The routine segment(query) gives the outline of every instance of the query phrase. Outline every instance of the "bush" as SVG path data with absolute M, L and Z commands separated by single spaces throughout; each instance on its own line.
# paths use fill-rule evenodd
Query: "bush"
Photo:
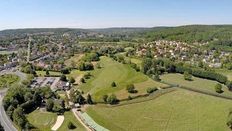
M 130 85 L 127 85 L 126 91 L 127 89 L 128 93 L 137 93 L 137 89 L 136 91 L 135 88 L 133 84 L 128 84 Z
M 107 103 L 113 105 L 113 104 L 117 104 L 118 103 L 118 99 L 117 99 L 116 95 L 113 94 L 111 95 L 107 98 Z
M 112 82 L 111 87 L 116 87 L 116 83 L 114 82 Z
M 192 81 L 192 76 L 193 75 L 189 74 L 189 72 L 185 71 L 184 74 L 184 79 L 190 81 Z
M 70 72 L 68 68 L 65 68 L 61 70 L 61 73 L 64 74 L 69 74 Z
M 108 95 L 103 95 L 102 98 L 105 103 L 107 103 Z
M 75 129 L 76 127 L 72 122 L 68 122 L 68 129 Z
M 128 100 L 132 100 L 133 99 L 129 94 L 128 99 Z
M 67 81 L 67 79 L 65 75 L 61 75 L 60 80 L 63 81 Z
M 85 79 L 83 78 L 82 78 L 79 80 L 83 83 L 85 83 Z
M 218 93 L 222 93 L 223 92 L 222 87 L 222 85 L 220 84 L 216 84 L 215 87 L 215 91 Z
M 154 88 L 147 88 L 147 93 L 150 94 L 158 90 L 158 88 L 156 87 L 152 87 Z
M 69 82 L 73 84 L 74 82 L 75 84 L 75 80 L 72 76 L 69 81 Z

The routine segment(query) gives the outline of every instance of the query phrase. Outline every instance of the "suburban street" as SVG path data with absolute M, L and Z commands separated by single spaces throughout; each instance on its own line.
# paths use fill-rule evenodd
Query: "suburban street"
M 7 90 L 8 89 L 2 89 L 4 90 L 0 90 L 0 121 L 5 130 L 6 131 L 17 131 L 17 130 L 13 125 L 12 121 L 10 119 L 7 115 L 3 107 L 2 102 L 3 99 L 5 94 L 6 94 Z M 7 74 L 14 74 L 20 77 L 20 82 L 21 82 L 26 79 L 26 75 L 23 73 L 17 70 L 15 69 L 17 68 L 12 68 L 14 69 L 5 70 L 1 71 L 0 74 L 0 75 Z M 14 71 L 15 70 L 17 71 Z

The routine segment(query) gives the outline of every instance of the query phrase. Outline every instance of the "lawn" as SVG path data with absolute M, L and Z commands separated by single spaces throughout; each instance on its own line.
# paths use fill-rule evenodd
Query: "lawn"
M 10 74 L 6 74 L 1 76 L 0 77 L 0 89 L 6 87 L 6 86 L 10 86 L 18 82 L 19 82 L 20 78 L 16 75 Z
M 191 92 L 184 90 L 178 89 L 177 91 L 166 94 L 159 97 L 150 101 L 140 103 L 121 106 L 111 107 L 100 105 L 92 106 L 87 109 L 87 113 L 99 124 L 108 129 L 113 131 L 124 130 L 139 130 L 148 131 L 155 130 L 160 131 L 164 130 L 179 131 L 186 131 L 184 130 L 193 131 L 199 130 L 206 131 L 220 131 L 229 130 L 226 125 L 227 116 L 230 108 L 232 108 L 231 101 L 218 98 L 211 96 L 204 95 L 197 93 Z
M 150 82 L 148 77 L 145 75 L 139 72 L 137 72 L 129 66 L 124 64 L 122 64 L 112 60 L 111 58 L 105 57 L 101 57 L 100 64 L 102 68 L 100 69 L 95 69 L 95 70 L 91 72 L 92 76 L 90 80 L 87 80 L 87 82 L 81 85 L 80 88 L 82 90 L 86 93 L 88 92 L 91 94 L 93 94 L 93 98 L 98 101 L 100 100 L 102 96 L 106 94 L 115 93 L 121 90 L 125 90 L 127 85 L 130 84 L 136 84 L 147 81 Z M 115 82 L 117 86 L 115 87 L 111 87 L 111 82 Z M 145 86 L 141 85 L 138 85 L 137 88 L 142 88 Z M 152 85 L 152 86 L 156 86 L 155 81 Z M 146 90 L 145 87 L 144 90 Z
M 74 56 L 64 62 L 66 66 L 71 67 L 72 67 L 72 64 L 70 63 L 75 62 L 73 63 L 78 64 L 79 60 L 85 55 L 81 54 L 75 54 Z
M 47 112 L 43 112 L 38 110 L 36 110 L 34 111 L 28 115 L 27 116 L 28 121 L 34 126 L 40 130 L 46 131 L 50 131 L 52 127 L 55 123 L 57 118 L 57 115 L 54 113 Z
M 65 117 L 64 121 L 62 125 L 58 130 L 59 131 L 68 131 L 69 130 L 68 127 L 68 123 L 71 122 L 77 127 L 72 131 L 85 131 L 85 129 L 81 124 L 75 117 L 73 113 L 70 111 L 69 112 L 65 112 L 64 117 Z
M 212 92 L 215 93 L 215 86 L 218 82 L 210 80 L 194 77 L 193 76 L 193 81 L 190 81 L 184 80 L 184 78 L 182 74 L 166 74 L 161 76 L 162 81 L 163 81 L 173 84 L 177 84 L 182 86 L 186 86 L 187 87 L 201 90 L 206 91 Z M 223 89 L 221 90 L 225 91 L 221 94 L 227 96 L 232 96 L 232 92 L 230 91 L 229 91 L 227 87 L 223 85 Z
M 61 76 L 62 75 L 61 72 L 49 71 L 49 75 L 54 76 Z M 39 77 L 44 76 L 46 75 L 46 71 L 36 71 L 36 72 Z

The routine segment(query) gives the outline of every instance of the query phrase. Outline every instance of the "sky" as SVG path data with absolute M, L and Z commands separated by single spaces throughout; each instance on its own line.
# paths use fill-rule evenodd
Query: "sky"
M 96 28 L 121 27 L 144 27 L 167 26 L 175 26 L 195 24 L 232 24 L 232 0 L 0 0 L 0 30 L 6 29 L 25 28 Z

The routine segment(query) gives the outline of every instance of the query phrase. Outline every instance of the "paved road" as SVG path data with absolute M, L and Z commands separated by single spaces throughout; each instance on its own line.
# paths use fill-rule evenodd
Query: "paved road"
M 2 102 L 3 98 L 7 91 L 7 88 L 5 89 L 0 90 L 0 121 L 5 130 L 6 131 L 17 131 L 17 130 L 13 125 L 12 121 L 10 119 L 7 115 L 3 107 Z M 26 74 L 23 73 L 17 70 L 16 69 L 15 67 L 14 69 L 4 70 L 0 72 L 0 75 L 7 74 L 14 74 L 20 77 L 20 82 L 21 82 L 27 78 Z M 14 71 L 15 70 L 17 71 Z

